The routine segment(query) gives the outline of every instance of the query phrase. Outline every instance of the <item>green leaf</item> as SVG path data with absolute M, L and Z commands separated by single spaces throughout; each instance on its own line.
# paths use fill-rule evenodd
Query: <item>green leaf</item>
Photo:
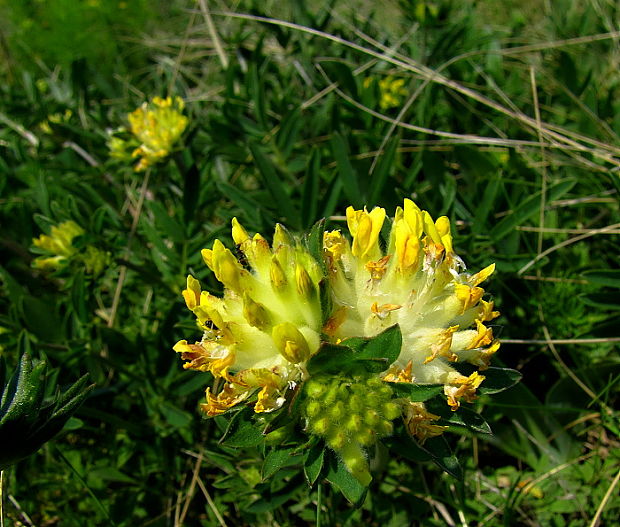
M 304 237 L 305 244 L 311 256 L 324 268 L 325 266 L 323 256 L 323 236 L 325 229 L 325 220 L 323 219 L 314 224 L 309 233 Z
M 266 155 L 261 147 L 255 143 L 250 143 L 249 147 L 265 186 L 269 191 L 274 199 L 277 209 L 281 210 L 283 216 L 292 224 L 296 226 L 299 224 L 299 216 L 296 208 L 294 208 L 285 187 L 278 174 L 272 162 Z
M 381 360 L 385 365 L 385 369 L 397 359 L 401 351 L 402 343 L 402 335 L 399 325 L 395 324 L 374 337 L 366 340 L 366 344 L 359 349 L 358 360 Z M 343 343 L 348 346 L 347 339 Z
M 391 383 L 390 385 L 396 394 L 401 397 L 405 397 L 414 402 L 423 402 L 428 400 L 443 392 L 444 385 L 439 385 L 431 384 L 427 385 L 407 383 Z
M 31 360 L 29 354 L 23 354 L 16 370 L 5 387 L 0 404 L 0 426 L 16 420 L 29 421 L 36 419 L 45 391 L 46 384 L 45 379 L 46 362 Z
M 73 309 L 78 319 L 82 322 L 88 322 L 88 313 L 86 305 L 86 292 L 84 278 L 84 270 L 80 269 L 75 274 L 73 278 L 71 290 L 71 300 Z
M 501 240 L 513 231 L 515 227 L 531 217 L 539 211 L 541 203 L 540 196 L 540 192 L 538 192 L 526 199 L 510 214 L 493 227 L 489 234 L 492 239 L 496 242 Z M 575 185 L 576 180 L 570 179 L 559 183 L 549 188 L 547 197 L 547 201 L 552 201 L 557 199 L 570 190 Z
M 603 270 L 591 270 L 582 273 L 582 276 L 591 283 L 603 286 L 618 288 L 620 288 L 620 270 L 616 269 L 609 269 Z
M 349 160 L 346 140 L 338 133 L 333 133 L 331 140 L 331 145 L 334 156 L 336 160 L 338 170 L 338 174 L 343 186 L 344 192 L 352 206 L 359 209 L 363 204 L 363 200 L 357 176 Z
M 324 465 L 325 449 L 324 442 L 320 441 L 307 450 L 304 456 L 304 474 L 310 486 L 314 485 Z
M 620 298 L 617 292 L 602 292 L 598 293 L 594 293 L 578 295 L 579 300 L 585 304 L 594 307 L 605 309 L 613 309 L 615 310 L 620 309 Z
M 250 408 L 244 408 L 233 416 L 226 431 L 220 441 L 224 446 L 237 447 L 251 447 L 256 446 L 264 441 L 264 436 L 259 426 L 255 424 L 252 418 L 254 413 Z
M 427 439 L 423 446 L 420 447 L 429 453 L 433 461 L 446 472 L 459 480 L 463 480 L 463 474 L 462 469 L 457 459 L 446 440 L 443 436 L 436 437 Z
M 185 238 L 184 228 L 171 216 L 170 212 L 166 210 L 160 202 L 156 201 L 150 201 L 150 208 L 154 216 L 157 225 L 161 230 L 160 237 L 162 233 L 174 242 L 179 243 L 183 242 Z
M 282 468 L 291 465 L 299 463 L 301 459 L 301 455 L 294 455 L 295 448 L 278 448 L 271 450 L 265 458 L 262 469 L 262 474 L 263 480 L 266 480 Z
M 280 124 L 280 129 L 276 137 L 276 142 L 279 150 L 284 158 L 288 158 L 292 150 L 296 140 L 305 121 L 301 117 L 301 112 L 300 108 L 296 108 L 281 119 Z
M 472 226 L 472 230 L 477 233 L 482 232 L 487 227 L 487 219 L 495 202 L 496 197 L 502 180 L 500 175 L 493 176 L 486 186 L 481 200 L 475 204 L 475 214 Z
M 370 186 L 369 197 L 367 205 L 371 207 L 375 205 L 379 205 L 381 196 L 390 174 L 390 171 L 394 165 L 396 151 L 400 141 L 400 137 L 393 137 L 387 144 L 382 156 L 380 157 L 375 169 L 370 178 Z
M 411 439 L 406 434 L 402 434 L 381 440 L 389 450 L 408 460 L 416 463 L 430 461 L 432 457 L 429 452 L 420 447 L 417 442 Z
M 317 216 L 319 201 L 320 167 L 321 159 L 320 149 L 314 148 L 311 155 L 305 172 L 301 203 L 301 210 L 302 226 L 305 227 L 312 225 L 315 221 Z
M 331 451 L 328 459 L 326 479 L 339 490 L 345 497 L 349 501 L 356 507 L 361 506 L 366 495 L 368 489 L 359 482 L 348 470 L 342 461 L 338 459 Z
M 346 91 L 355 98 L 357 98 L 357 85 L 352 70 L 344 62 L 337 60 L 322 60 L 321 65 L 330 77 L 330 81 L 337 81 L 341 88 Z
M 245 216 L 252 224 L 257 226 L 260 225 L 260 213 L 262 205 L 257 201 L 248 196 L 247 192 L 244 192 L 229 184 L 218 180 L 215 182 L 220 193 L 231 201 L 242 210 Z
M 451 410 L 443 399 L 430 401 L 426 405 L 429 412 L 439 415 L 443 419 L 438 424 L 462 427 L 475 432 L 486 434 L 492 434 L 491 428 L 485 420 L 477 413 L 469 409 L 462 406 L 456 411 Z
M 24 295 L 21 299 L 21 306 L 24 318 L 24 322 L 29 331 L 45 342 L 57 342 L 62 339 L 62 323 L 56 312 L 55 306 L 50 304 L 39 298 Z
M 337 345 L 323 342 L 317 353 L 308 361 L 307 367 L 308 371 L 312 376 L 322 372 L 340 373 L 361 367 L 372 373 L 379 373 L 385 371 L 396 359 L 401 351 L 402 335 L 398 325 L 394 325 L 373 338 L 350 338 Z
M 352 363 L 355 359 L 356 352 L 345 346 L 323 342 L 316 354 L 311 357 L 307 364 L 307 371 L 312 376 L 325 372 L 339 373 L 345 369 L 350 368 Z
M 485 379 L 477 390 L 481 394 L 494 394 L 505 390 L 513 386 L 519 382 L 522 376 L 520 372 L 516 370 L 507 368 L 490 367 L 481 373 L 485 376 Z
M 182 428 L 188 426 L 192 422 L 193 418 L 189 413 L 184 411 L 168 402 L 165 402 L 160 405 L 159 409 L 166 420 L 172 427 L 177 428 Z

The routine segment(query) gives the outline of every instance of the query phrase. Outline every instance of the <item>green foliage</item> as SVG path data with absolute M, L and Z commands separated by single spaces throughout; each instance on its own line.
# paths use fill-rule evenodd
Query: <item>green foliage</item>
M 85 389 L 86 375 L 62 393 L 51 382 L 48 386 L 49 377 L 46 373 L 46 361 L 34 361 L 24 352 L 15 372 L 5 382 L 6 368 L 4 361 L 0 356 L 0 391 L 2 395 L 0 402 L 0 471 L 35 452 L 60 431 L 89 393 L 93 386 Z M 54 394 L 50 397 L 45 396 L 50 393 Z
M 613 484 L 620 454 L 618 412 L 618 275 L 620 87 L 617 81 L 618 48 L 608 33 L 617 28 L 618 8 L 613 2 L 509 1 L 498 11 L 496 2 L 408 1 L 376 3 L 241 1 L 235 12 L 290 21 L 303 27 L 220 14 L 210 2 L 217 39 L 196 3 L 54 1 L 0 3 L 0 355 L 12 371 L 24 355 L 47 357 L 48 390 L 29 392 L 48 418 L 59 408 L 75 409 L 84 380 L 55 398 L 50 386 L 67 386 L 86 373 L 96 386 L 70 420 L 67 413 L 22 453 L 27 456 L 64 425 L 63 433 L 5 472 L 8 523 L 44 525 L 165 525 L 478 525 L 589 525 L 601 505 L 600 524 L 612 524 L 620 506 Z M 276 220 L 301 233 L 325 217 L 305 239 L 311 254 L 319 255 L 323 228 L 342 228 L 347 205 L 393 208 L 409 196 L 435 216 L 446 214 L 452 222 L 455 249 L 473 271 L 495 261 L 498 269 L 487 288 L 502 314 L 493 330 L 503 343 L 472 407 L 450 412 L 437 386 L 393 386 L 394 395 L 425 403 L 456 435 L 414 443 L 399 424 L 367 453 L 373 480 L 367 492 L 323 441 L 308 441 L 302 420 L 290 428 L 280 414 L 265 414 L 257 421 L 248 407 L 207 421 L 197 409 L 212 375 L 184 371 L 171 346 L 194 329 L 179 293 L 189 272 L 215 295 L 221 286 L 202 265 L 200 250 L 227 236 L 235 215 L 248 229 L 269 236 Z M 147 182 L 127 163 L 109 157 L 108 131 L 127 125 L 126 115 L 152 96 L 181 95 L 190 121 L 179 151 L 153 169 Z M 100 274 L 89 273 L 82 258 L 50 273 L 33 268 L 32 239 L 71 219 L 85 231 L 73 242 L 80 255 L 92 247 L 111 257 Z M 389 362 L 399 329 L 390 329 L 380 347 L 361 339 L 326 347 L 310 361 L 317 371 L 355 366 L 375 370 Z M 405 81 L 401 104 L 382 109 L 380 81 L 388 76 Z M 345 362 L 329 357 L 335 347 Z M 30 426 L 35 412 L 23 413 Z

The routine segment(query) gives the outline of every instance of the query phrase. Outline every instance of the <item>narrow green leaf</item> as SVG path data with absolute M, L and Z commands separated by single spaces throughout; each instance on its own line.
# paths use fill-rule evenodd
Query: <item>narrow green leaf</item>
M 71 293 L 71 300 L 73 309 L 78 319 L 82 322 L 88 322 L 88 311 L 86 305 L 86 294 L 84 276 L 84 270 L 80 269 L 74 274 L 72 282 Z
M 320 220 L 314 224 L 305 238 L 305 244 L 312 257 L 324 268 L 323 247 L 323 237 L 325 229 L 325 220 Z
M 294 146 L 300 131 L 305 122 L 301 117 L 301 110 L 298 108 L 295 109 L 282 118 L 280 125 L 280 129 L 276 137 L 277 146 L 284 158 L 288 158 Z
M 249 147 L 265 186 L 269 191 L 274 199 L 276 207 L 281 210 L 284 217 L 292 224 L 296 226 L 299 224 L 299 218 L 298 211 L 294 208 L 285 188 L 274 166 L 271 161 L 265 154 L 262 148 L 257 143 L 250 143 Z
M 583 294 L 578 296 L 579 300 L 585 304 L 594 307 L 605 309 L 611 309 L 615 310 L 620 309 L 620 297 L 617 292 L 612 293 L 610 292 L 603 292 L 599 293 Z
M 260 211 L 262 206 L 259 202 L 248 196 L 248 192 L 244 192 L 229 184 L 218 180 L 216 183 L 218 189 L 221 194 L 231 201 L 242 210 L 246 218 L 255 226 L 260 225 Z
M 491 177 L 491 179 L 486 186 L 481 201 L 475 204 L 475 214 L 472 229 L 476 232 L 481 232 L 487 228 L 487 219 L 495 202 L 496 197 L 502 180 L 500 175 L 498 174 Z
M 616 269 L 602 269 L 600 270 L 591 270 L 582 273 L 582 276 L 591 283 L 609 287 L 620 288 L 620 270 Z
M 173 242 L 180 243 L 184 241 L 185 237 L 184 229 L 169 213 L 160 202 L 154 200 L 149 202 L 149 206 L 154 216 L 157 226 L 161 230 L 160 237 L 162 233 L 173 241 Z
M 515 227 L 531 217 L 539 211 L 541 202 L 540 199 L 540 192 L 537 193 L 524 200 L 513 212 L 498 223 L 489 233 L 490 237 L 496 242 L 504 238 L 513 231 Z M 556 200 L 567 192 L 575 185 L 576 181 L 571 179 L 559 183 L 549 188 L 547 201 Z
M 330 77 L 330 80 L 338 82 L 341 88 L 347 92 L 355 98 L 357 98 L 357 84 L 354 76 L 349 66 L 343 62 L 338 60 L 321 60 L 321 65 Z
M 338 174 L 343 186 L 344 192 L 352 206 L 359 208 L 363 205 L 363 201 L 358 179 L 350 162 L 348 156 L 348 150 L 346 141 L 340 133 L 333 133 L 331 140 L 331 145 L 334 156 L 336 160 L 338 170 Z
M 316 221 L 319 202 L 320 165 L 322 159 L 319 148 L 314 148 L 311 155 L 305 172 L 304 181 L 302 192 L 301 209 L 302 226 L 307 227 L 311 225 Z
M 371 176 L 370 183 L 369 199 L 367 204 L 369 208 L 380 203 L 380 199 L 389 176 L 395 160 L 397 148 L 400 143 L 400 137 L 397 136 L 392 138 L 387 144 L 382 156 L 380 157 L 375 169 Z

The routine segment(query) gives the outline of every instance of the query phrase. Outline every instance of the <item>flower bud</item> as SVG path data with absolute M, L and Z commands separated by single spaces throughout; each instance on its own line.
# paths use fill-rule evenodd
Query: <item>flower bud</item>
M 310 354 L 308 343 L 301 332 L 290 322 L 284 322 L 273 327 L 272 334 L 272 338 L 276 346 L 282 355 L 290 362 L 295 364 L 303 362 L 309 358 Z
M 250 238 L 247 232 L 243 227 L 238 221 L 235 216 L 232 220 L 232 237 L 236 245 L 241 245 Z
M 243 294 L 243 313 L 245 318 L 249 324 L 259 329 L 264 330 L 268 329 L 271 325 L 271 317 L 269 311 L 261 304 L 256 302 L 246 293 Z
M 287 285 L 287 279 L 283 269 L 278 260 L 277 257 L 274 256 L 271 261 L 270 270 L 270 279 L 272 286 L 275 290 L 280 290 Z
M 295 268 L 295 273 L 297 292 L 301 297 L 306 299 L 310 299 L 314 297 L 316 293 L 314 286 L 310 277 L 308 273 L 304 267 L 298 263 Z

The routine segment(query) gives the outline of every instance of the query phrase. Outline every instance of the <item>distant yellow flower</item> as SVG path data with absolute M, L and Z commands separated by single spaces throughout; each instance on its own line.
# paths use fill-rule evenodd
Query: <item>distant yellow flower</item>
M 84 234 L 84 230 L 73 221 L 67 221 L 56 226 L 52 226 L 50 235 L 43 234 L 39 238 L 33 239 L 34 246 L 43 250 L 51 256 L 38 256 L 33 262 L 33 267 L 44 270 L 56 270 L 66 265 L 69 258 L 75 254 L 77 250 L 72 244 L 73 239 Z
M 84 265 L 87 274 L 95 276 L 101 273 L 109 263 L 111 255 L 91 245 L 79 250 L 73 244 L 74 239 L 85 234 L 84 230 L 73 221 L 67 221 L 51 227 L 50 235 L 44 234 L 33 240 L 33 245 L 42 250 L 48 255 L 35 258 L 33 262 L 33 267 L 46 271 L 56 271 L 68 265 L 71 260 L 78 261 Z
M 397 208 L 386 251 L 381 250 L 378 239 L 386 213 L 378 207 L 371 211 L 347 209 L 347 220 L 352 239 L 352 244 L 338 231 L 325 232 L 324 248 L 329 270 L 328 277 L 332 294 L 334 313 L 323 329 L 331 338 L 346 344 L 346 339 L 352 337 L 373 337 L 396 323 L 402 331 L 403 341 L 400 355 L 384 375 L 385 381 L 424 384 L 443 384 L 447 401 L 452 410 L 457 410 L 461 400 L 472 402 L 476 397 L 476 390 L 485 377 L 476 372 L 466 377 L 452 367 L 452 363 L 467 362 L 482 370 L 487 369 L 491 356 L 500 347 L 491 330 L 483 324 L 500 315 L 493 308 L 493 303 L 482 300 L 484 290 L 478 285 L 494 272 L 494 264 L 475 274 L 466 273 L 463 261 L 453 252 L 449 221 L 445 216 L 434 222 L 428 212 L 420 210 L 411 200 L 405 199 L 404 208 Z M 425 407 L 407 408 L 408 421 L 416 424 L 410 428 L 419 437 L 431 435 L 440 429 L 427 426 L 418 434 Z M 425 415 L 426 422 L 433 421 Z
M 174 145 L 180 138 L 187 126 L 189 120 L 182 113 L 184 106 L 183 100 L 179 97 L 167 98 L 154 97 L 150 104 L 146 102 L 128 115 L 129 128 L 132 138 L 126 139 L 113 134 L 108 141 L 111 156 L 122 159 L 133 158 L 140 158 L 135 166 L 135 171 L 142 171 L 166 158 L 172 151 Z M 121 133 L 125 131 L 122 127 L 116 133 Z
M 399 107 L 402 103 L 403 99 L 407 96 L 408 91 L 405 87 L 406 79 L 398 78 L 389 75 L 378 81 L 379 95 L 379 108 L 384 111 L 393 108 Z M 367 77 L 364 82 L 364 87 L 368 87 L 377 82 L 375 77 Z
M 234 218 L 232 234 L 241 256 L 241 261 L 217 239 L 211 249 L 203 249 L 202 254 L 205 262 L 225 288 L 223 299 L 201 290 L 199 282 L 190 275 L 187 279 L 187 287 L 183 292 L 187 307 L 196 315 L 198 325 L 204 333 L 201 341 L 190 344 L 184 339 L 173 347 L 187 362 L 184 367 L 201 371 L 209 371 L 216 377 L 224 380 L 223 389 L 215 395 L 207 388 L 207 401 L 201 408 L 209 415 L 217 415 L 237 404 L 259 389 L 258 399 L 254 406 L 255 412 L 270 412 L 282 406 L 287 392 L 303 379 L 303 363 L 318 350 L 322 320 L 318 286 L 322 277 L 319 265 L 298 242 L 281 226 L 277 224 L 272 247 L 259 233 L 251 238 L 242 226 Z

